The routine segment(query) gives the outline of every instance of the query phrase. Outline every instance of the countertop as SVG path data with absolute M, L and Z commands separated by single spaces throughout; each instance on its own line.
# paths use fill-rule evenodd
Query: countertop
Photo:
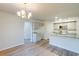
M 49 44 L 53 45 L 66 49 L 74 52 L 79 53 L 79 39 L 78 38 L 74 38 L 61 36 L 57 36 L 53 35 L 55 36 L 50 36 L 49 39 Z

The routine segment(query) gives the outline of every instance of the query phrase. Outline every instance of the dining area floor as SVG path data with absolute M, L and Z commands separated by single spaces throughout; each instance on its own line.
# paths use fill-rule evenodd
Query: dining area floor
M 56 53 L 52 52 L 52 48 L 48 47 L 51 45 L 49 45 L 47 40 L 42 40 L 36 43 L 30 43 L 32 42 L 26 43 L 24 44 L 10 49 L 8 49 L 4 51 L 0 52 L 0 55 L 3 56 L 58 56 Z

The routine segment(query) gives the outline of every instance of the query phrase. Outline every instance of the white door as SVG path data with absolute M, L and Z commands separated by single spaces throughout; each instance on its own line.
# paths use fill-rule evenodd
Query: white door
M 24 23 L 24 37 L 25 41 L 31 41 L 32 43 L 32 22 L 27 21 L 27 22 Z

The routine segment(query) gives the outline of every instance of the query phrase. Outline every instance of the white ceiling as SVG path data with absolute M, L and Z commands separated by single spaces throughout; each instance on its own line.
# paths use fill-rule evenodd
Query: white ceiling
M 79 17 L 79 3 L 69 3 L 71 4 L 67 3 L 38 3 L 34 4 L 35 3 L 31 4 L 27 4 L 26 6 L 27 12 L 29 7 L 30 7 L 31 11 L 33 14 L 32 18 L 34 19 L 47 20 L 51 19 L 56 16 L 61 17 L 76 17 L 74 16 L 78 17 L 77 16 Z M 24 8 L 24 7 L 23 3 L 19 4 L 15 3 L 0 3 L 0 10 L 3 11 L 4 11 L 16 14 L 17 11 Z

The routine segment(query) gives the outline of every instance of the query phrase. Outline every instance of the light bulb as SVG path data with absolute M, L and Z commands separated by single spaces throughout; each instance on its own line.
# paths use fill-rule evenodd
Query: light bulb
M 17 15 L 20 16 L 21 16 L 21 14 L 18 10 Z
M 25 13 L 25 11 L 23 10 L 21 12 L 23 16 Z
M 31 11 L 30 13 L 29 11 L 28 18 L 29 20 L 32 15 Z

